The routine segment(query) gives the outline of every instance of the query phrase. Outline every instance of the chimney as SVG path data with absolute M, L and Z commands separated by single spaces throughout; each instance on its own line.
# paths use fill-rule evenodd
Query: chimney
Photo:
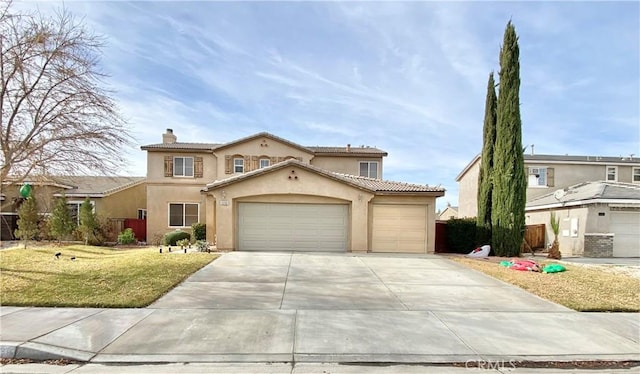
M 347 152 L 350 152 L 351 150 L 351 144 L 347 144 L 346 149 Z
M 166 131 L 166 133 L 162 134 L 163 145 L 164 144 L 171 144 L 176 143 L 177 139 L 176 135 L 173 134 L 173 130 L 169 128 L 167 128 Z

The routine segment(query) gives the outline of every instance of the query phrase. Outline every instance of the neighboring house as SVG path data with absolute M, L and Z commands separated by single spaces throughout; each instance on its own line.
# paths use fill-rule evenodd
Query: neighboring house
M 4 183 L 2 205 L 0 209 L 0 219 L 2 240 L 14 239 L 13 233 L 17 226 L 17 204 L 19 196 L 19 187 L 27 183 L 33 186 L 32 194 L 35 196 L 40 213 L 50 213 L 53 209 L 55 198 L 65 195 L 72 215 L 77 218 L 80 206 L 87 196 L 94 206 L 94 211 L 101 216 L 113 220 L 123 221 L 128 218 L 135 219 L 146 219 L 146 194 L 145 177 L 76 176 L 56 176 L 54 177 L 33 177 L 23 182 L 16 184 L 9 182 Z M 121 223 L 115 230 L 121 230 Z
M 640 157 L 622 157 L 539 155 L 524 154 L 524 161 L 528 179 L 527 196 L 527 225 L 538 223 L 547 224 L 546 242 L 550 243 L 553 239 L 549 226 L 550 211 L 557 210 L 566 215 L 561 220 L 561 225 L 573 222 L 574 227 L 578 224 L 578 231 L 566 228 L 572 236 L 561 238 L 561 250 L 566 255 L 582 255 L 593 256 L 588 242 L 585 248 L 585 234 L 600 233 L 617 233 L 618 240 L 615 239 L 608 253 L 617 257 L 639 256 L 640 240 L 635 239 L 639 227 L 632 224 L 640 218 L 640 206 L 632 205 L 619 206 L 620 202 L 617 196 L 612 200 L 612 205 L 602 206 L 602 198 L 596 203 L 592 203 L 597 195 L 595 185 L 587 182 L 598 182 L 605 191 L 611 192 L 614 185 L 627 186 L 623 191 L 636 191 L 640 184 Z M 459 217 L 472 217 L 477 215 L 477 196 L 480 156 L 478 155 L 463 169 L 456 179 L 459 184 Z M 571 206 L 572 215 L 580 204 L 583 216 L 570 217 L 566 216 L 567 212 L 562 206 L 548 206 L 542 209 L 539 202 L 554 199 L 565 193 L 569 196 L 576 196 L 576 188 L 581 195 L 588 191 L 594 192 L 594 198 L 577 199 L 582 203 Z M 603 213 L 606 219 L 591 217 L 596 213 L 601 218 Z M 608 211 L 597 210 L 595 207 L 604 208 Z M 621 209 L 628 213 L 616 213 Z M 628 241 L 633 244 L 623 244 Z M 595 251 L 600 254 L 605 252 Z M 624 221 L 619 224 L 618 220 Z M 590 203 L 581 204 L 586 201 Z
M 438 216 L 438 220 L 447 220 L 451 218 L 457 218 L 458 216 L 458 206 L 451 206 L 449 202 L 446 207 Z
M 224 144 L 179 142 L 171 129 L 167 129 L 161 144 L 141 146 L 147 153 L 148 166 L 147 175 L 147 230 L 150 236 L 157 238 L 170 230 L 188 230 L 194 222 L 206 223 L 207 240 L 215 242 L 220 250 L 267 250 L 407 252 L 426 253 L 434 251 L 435 199 L 445 194 L 443 188 L 383 180 L 383 159 L 387 153 L 374 147 L 333 147 L 303 146 L 268 133 L 260 133 Z
M 546 224 L 546 235 L 550 242 L 554 237 L 549 225 L 551 212 L 555 212 L 560 224 L 559 242 L 561 251 L 565 254 L 589 257 L 640 257 L 640 183 L 635 184 L 615 182 L 598 181 L 594 182 L 585 182 L 531 199 L 526 206 L 526 224 Z

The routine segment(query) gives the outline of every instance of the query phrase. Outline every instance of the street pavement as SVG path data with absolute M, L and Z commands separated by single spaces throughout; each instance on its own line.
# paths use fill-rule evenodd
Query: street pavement
M 464 367 L 437 366 L 432 369 L 424 364 L 464 363 L 486 363 L 492 371 L 508 371 L 511 361 L 640 360 L 640 318 L 638 313 L 582 313 L 576 312 L 438 256 L 406 256 L 363 254 L 267 253 L 230 252 L 206 266 L 149 307 L 141 309 L 51 308 L 0 307 L 0 353 L 3 358 L 58 359 L 62 358 L 89 363 L 59 367 L 61 373 L 130 372 L 128 364 L 144 373 L 147 366 L 156 372 L 221 372 L 354 373 L 421 372 L 455 373 L 470 370 Z M 0 372 L 18 372 L 29 367 L 36 373 L 38 364 L 1 366 Z M 366 368 L 358 364 L 377 365 Z

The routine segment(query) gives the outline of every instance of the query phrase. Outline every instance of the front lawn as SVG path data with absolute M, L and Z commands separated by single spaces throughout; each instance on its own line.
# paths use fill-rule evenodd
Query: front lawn
M 567 268 L 566 272 L 548 274 L 514 270 L 501 266 L 495 261 L 487 259 L 476 259 L 460 256 L 450 256 L 452 260 L 506 282 L 520 287 L 534 294 L 572 309 L 585 312 L 593 311 L 604 312 L 640 312 L 640 279 L 625 275 L 612 273 L 593 267 L 585 267 L 563 263 L 561 264 Z M 541 265 L 554 262 L 545 260 L 537 262 Z
M 108 307 L 143 307 L 150 304 L 193 273 L 216 258 L 216 254 L 202 253 L 166 253 L 160 254 L 156 248 L 122 249 L 75 245 L 59 247 L 35 247 L 0 251 L 0 305 L 9 306 Z M 62 254 L 58 260 L 54 256 L 58 251 Z

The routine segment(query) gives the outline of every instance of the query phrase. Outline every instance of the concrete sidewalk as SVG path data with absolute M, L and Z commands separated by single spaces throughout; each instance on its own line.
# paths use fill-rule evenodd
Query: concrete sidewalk
M 545 361 L 594 360 L 640 360 L 640 319 L 638 313 L 578 313 L 437 256 L 416 257 L 337 254 L 227 253 L 198 272 L 147 309 L 93 309 L 4 307 L 0 309 L 0 352 L 3 357 L 42 359 L 66 358 L 96 364 L 133 363 L 393 363 L 508 362 L 512 360 Z

